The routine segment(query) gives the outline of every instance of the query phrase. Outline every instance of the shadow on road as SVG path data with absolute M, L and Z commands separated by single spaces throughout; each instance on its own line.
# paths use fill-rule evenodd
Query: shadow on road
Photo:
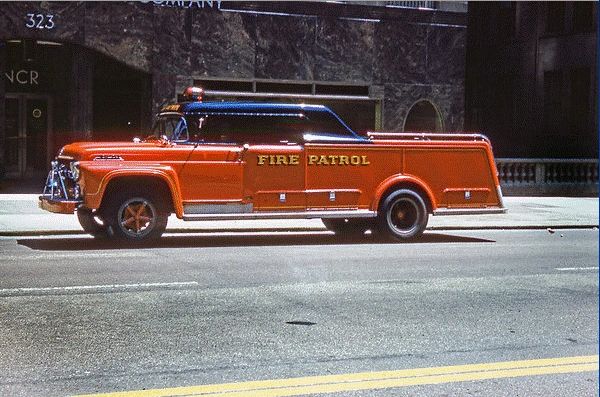
M 419 239 L 408 242 L 391 242 L 382 240 L 369 235 L 355 238 L 341 238 L 325 232 L 321 234 L 308 233 L 288 234 L 279 234 L 275 232 L 268 235 L 198 235 L 164 236 L 157 241 L 141 244 L 124 243 L 106 240 L 97 240 L 86 237 L 76 237 L 37 239 L 18 239 L 16 243 L 36 250 L 59 251 L 129 249 L 156 248 L 198 248 L 221 247 L 266 246 L 356 245 L 367 244 L 384 244 L 409 245 L 428 243 L 488 243 L 496 241 L 486 239 L 435 233 L 426 233 Z

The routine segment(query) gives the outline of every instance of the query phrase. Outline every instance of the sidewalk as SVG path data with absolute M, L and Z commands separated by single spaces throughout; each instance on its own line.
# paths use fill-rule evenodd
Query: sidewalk
M 504 197 L 508 213 L 498 215 L 488 215 L 430 216 L 428 230 L 491 229 L 582 228 L 598 227 L 599 221 L 599 198 L 527 197 Z M 37 194 L 0 194 L 0 236 L 20 236 L 66 234 L 84 234 L 75 215 L 52 214 L 37 208 Z M 265 220 L 184 222 L 171 215 L 167 228 L 167 233 L 237 231 L 322 231 L 326 229 L 319 219 L 301 220 Z

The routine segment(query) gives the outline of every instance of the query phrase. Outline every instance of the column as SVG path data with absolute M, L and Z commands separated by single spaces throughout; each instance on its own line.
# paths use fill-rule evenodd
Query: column
M 76 46 L 73 49 L 73 53 L 70 84 L 70 120 L 72 140 L 92 140 L 93 114 L 93 81 L 94 57 L 85 48 Z
M 5 134 L 6 136 L 5 127 L 5 85 L 6 59 L 7 55 L 6 44 L 0 40 L 0 181 L 4 178 L 5 170 L 4 156 L 5 140 Z

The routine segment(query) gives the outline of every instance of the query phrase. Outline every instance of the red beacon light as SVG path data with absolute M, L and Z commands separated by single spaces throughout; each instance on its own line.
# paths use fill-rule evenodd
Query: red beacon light
M 195 101 L 202 102 L 202 97 L 204 93 L 204 89 L 197 87 L 189 87 L 184 90 L 183 95 L 184 99 L 188 101 Z

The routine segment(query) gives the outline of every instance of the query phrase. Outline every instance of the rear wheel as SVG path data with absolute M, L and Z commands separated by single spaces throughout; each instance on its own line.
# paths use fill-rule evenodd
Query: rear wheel
M 420 236 L 424 231 L 427 225 L 428 219 L 428 213 L 426 205 L 421 195 L 410 189 L 400 189 L 393 192 L 385 198 L 380 207 L 377 220 L 380 231 L 387 236 L 397 240 L 409 240 Z
M 161 206 L 160 196 L 149 192 L 129 191 L 124 191 L 116 194 L 114 198 L 110 199 L 103 211 L 106 215 L 105 219 L 107 223 L 111 228 L 115 237 L 121 240 L 133 242 L 141 242 L 159 238 L 166 228 L 169 213 Z

